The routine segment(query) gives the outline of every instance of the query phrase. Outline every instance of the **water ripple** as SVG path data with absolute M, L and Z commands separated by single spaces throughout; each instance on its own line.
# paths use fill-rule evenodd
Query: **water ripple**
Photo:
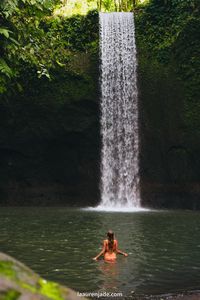
M 30 210 L 26 209 L 19 210 L 5 209 L 0 211 L 0 228 L 4 228 L 0 232 L 1 250 L 16 257 L 28 265 L 47 279 L 55 280 L 81 291 L 96 290 L 103 288 L 109 288 L 115 290 L 121 290 L 129 295 L 133 289 L 136 293 L 160 293 L 200 287 L 200 258 L 199 254 L 200 238 L 198 230 L 192 230 L 200 227 L 200 219 L 198 214 L 181 212 L 133 213 L 108 213 L 61 209 L 40 209 Z M 127 258 L 119 256 L 116 264 L 106 264 L 102 261 L 95 262 L 91 259 L 100 251 L 105 234 L 110 227 L 114 230 L 118 239 L 120 248 L 130 254 Z M 5 224 L 4 217 L 5 211 L 7 216 Z M 67 231 L 63 224 L 67 224 Z

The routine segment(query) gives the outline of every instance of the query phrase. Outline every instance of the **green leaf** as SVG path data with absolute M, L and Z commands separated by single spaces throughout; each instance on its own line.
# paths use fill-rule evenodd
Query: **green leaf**
M 19 42 L 13 38 L 11 37 L 9 37 L 9 41 L 10 40 L 18 46 L 20 46 Z
M 4 37 L 9 38 L 9 34 L 11 31 L 5 28 L 0 28 L 0 34 L 6 36 Z
M 0 57 L 0 72 L 4 74 L 8 77 L 10 78 L 14 75 L 12 70 L 7 64 L 4 59 L 1 59 Z
M 66 65 L 62 63 L 57 60 L 56 61 L 56 62 L 59 66 L 64 67 Z

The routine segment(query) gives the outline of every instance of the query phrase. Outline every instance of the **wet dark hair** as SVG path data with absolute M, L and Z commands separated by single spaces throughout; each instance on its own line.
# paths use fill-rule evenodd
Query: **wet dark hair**
M 111 251 L 113 249 L 114 241 L 114 232 L 111 230 L 110 229 L 107 233 L 108 241 L 108 247 Z

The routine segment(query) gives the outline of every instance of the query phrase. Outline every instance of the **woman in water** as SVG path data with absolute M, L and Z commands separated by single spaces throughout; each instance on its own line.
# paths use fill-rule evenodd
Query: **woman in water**
M 128 254 L 118 249 L 118 242 L 115 238 L 114 240 L 114 234 L 110 229 L 107 234 L 107 238 L 105 241 L 104 239 L 102 251 L 95 257 L 92 259 L 97 260 L 102 255 L 104 255 L 104 260 L 108 261 L 112 261 L 116 260 L 117 254 L 121 254 L 125 256 L 128 256 Z

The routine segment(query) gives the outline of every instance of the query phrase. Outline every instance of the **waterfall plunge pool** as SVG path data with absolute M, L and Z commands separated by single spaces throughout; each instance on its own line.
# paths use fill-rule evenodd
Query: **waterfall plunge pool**
M 1 208 L 0 215 L 0 243 L 1 251 L 11 255 L 25 263 L 45 278 L 59 282 L 75 289 L 80 292 L 107 291 L 122 292 L 124 296 L 129 296 L 133 290 L 136 294 L 159 294 L 200 288 L 200 212 L 178 211 L 149 211 L 130 213 L 87 211 L 79 209 L 61 208 L 53 208 Z M 120 248 L 130 254 L 127 258 L 119 256 L 116 263 L 110 264 L 100 261 L 96 262 L 91 259 L 99 252 L 103 240 L 108 229 L 112 229 L 116 234 Z

